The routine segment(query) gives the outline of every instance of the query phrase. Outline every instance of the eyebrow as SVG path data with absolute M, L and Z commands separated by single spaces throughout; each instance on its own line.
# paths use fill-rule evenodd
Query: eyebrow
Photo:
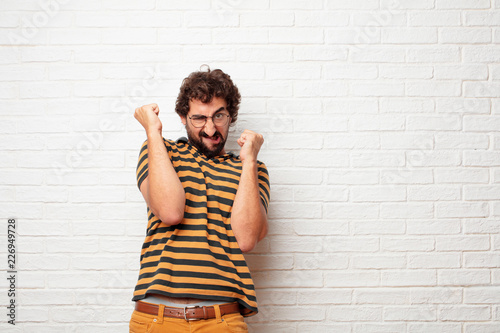
M 222 107 L 221 107 L 215 111 L 213 115 L 217 114 L 218 112 L 223 111 L 226 109 L 223 105 Z M 196 114 L 194 115 L 192 116 L 201 116 L 203 115 L 198 114 Z M 202 116 L 204 117 L 206 117 L 206 116 Z

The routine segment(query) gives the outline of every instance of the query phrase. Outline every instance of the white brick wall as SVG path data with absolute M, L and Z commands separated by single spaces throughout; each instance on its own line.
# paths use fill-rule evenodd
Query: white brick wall
M 145 133 L 132 116 L 134 108 L 145 103 L 159 103 L 166 137 L 175 139 L 184 133 L 173 107 L 182 78 L 204 64 L 229 72 L 244 96 L 239 123 L 230 134 L 233 141 L 245 127 L 264 133 L 266 142 L 259 157 L 268 164 L 272 183 L 269 236 L 247 257 L 256 283 L 261 313 L 248 320 L 252 332 L 424 332 L 497 333 L 500 327 L 500 0 L 293 0 L 195 0 L 87 0 L 1 0 L 0 5 L 0 200 L 2 267 L 6 267 L 6 223 L 8 216 L 18 219 L 17 326 L 8 325 L 2 312 L 0 332 L 126 332 L 131 312 L 131 296 L 137 277 L 140 251 L 146 223 L 145 205 L 135 185 L 135 163 Z M 5 313 L 7 280 L 2 278 L 0 301 Z

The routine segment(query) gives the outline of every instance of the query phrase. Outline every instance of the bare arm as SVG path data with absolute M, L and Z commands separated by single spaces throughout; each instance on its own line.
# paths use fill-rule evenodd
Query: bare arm
M 260 240 L 264 238 L 268 231 L 267 215 L 260 198 L 259 189 L 257 155 L 264 140 L 261 135 L 246 129 L 238 140 L 238 144 L 243 147 L 239 156 L 242 161 L 242 171 L 239 185 L 233 205 L 231 216 L 231 226 L 239 246 L 242 252 L 246 252 L 251 251 Z
M 148 175 L 141 185 L 140 190 L 148 206 L 154 214 L 164 223 L 170 225 L 179 224 L 182 220 L 184 215 L 185 195 L 184 189 L 174 169 L 167 152 L 162 135 L 162 125 L 158 117 L 159 109 L 156 104 L 149 104 L 136 109 L 134 116 L 141 124 L 145 128 L 148 140 Z

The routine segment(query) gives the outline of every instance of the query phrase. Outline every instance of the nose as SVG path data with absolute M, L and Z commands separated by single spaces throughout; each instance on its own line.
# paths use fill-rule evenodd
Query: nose
M 213 122 L 212 118 L 207 118 L 207 119 L 206 123 L 204 127 L 204 131 L 208 136 L 212 136 L 215 134 L 216 130 L 215 126 Z

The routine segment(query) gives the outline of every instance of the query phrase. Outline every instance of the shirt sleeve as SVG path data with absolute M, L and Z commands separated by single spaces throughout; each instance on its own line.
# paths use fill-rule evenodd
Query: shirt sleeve
M 136 171 L 137 185 L 139 189 L 142 183 L 148 175 L 148 143 L 146 139 L 142 145 L 139 154 L 137 166 Z M 166 140 L 163 137 L 163 141 L 169 157 L 172 161 L 172 157 L 171 155 L 173 142 Z
M 138 160 L 136 171 L 137 185 L 139 189 L 142 183 L 146 178 L 148 175 L 148 152 L 147 139 L 142 145 L 139 155 Z
M 263 205 L 267 214 L 270 198 L 270 187 L 269 174 L 267 168 L 264 163 L 260 162 L 259 161 L 258 168 L 258 176 L 259 186 L 260 198 Z

